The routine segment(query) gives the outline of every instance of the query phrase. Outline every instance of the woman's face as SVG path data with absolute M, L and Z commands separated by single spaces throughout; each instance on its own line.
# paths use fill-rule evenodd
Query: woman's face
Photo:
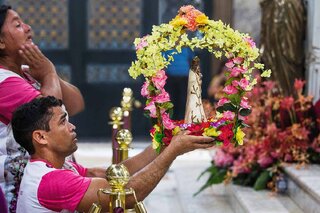
M 32 43 L 32 32 L 31 27 L 23 22 L 20 17 L 15 11 L 10 9 L 7 13 L 6 19 L 3 25 L 1 35 L 1 40 L 4 44 L 4 49 L 8 55 L 15 54 L 17 54 L 19 49 L 21 49 L 21 46 L 27 43 Z

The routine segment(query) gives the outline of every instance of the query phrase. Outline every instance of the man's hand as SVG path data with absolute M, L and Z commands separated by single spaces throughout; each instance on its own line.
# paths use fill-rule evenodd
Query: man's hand
M 176 154 L 176 156 L 192 151 L 196 149 L 205 149 L 213 146 L 215 143 L 213 138 L 205 136 L 198 136 L 188 135 L 191 133 L 188 131 L 184 131 L 173 137 L 170 144 L 167 148 L 167 149 L 171 149 L 172 152 Z
M 19 49 L 19 53 L 25 62 L 30 68 L 30 75 L 35 79 L 41 83 L 43 82 L 44 78 L 48 75 L 52 74 L 56 75 L 56 71 L 54 66 L 50 60 L 44 55 L 36 45 L 32 43 L 33 44 L 26 44 L 22 45 L 20 51 Z

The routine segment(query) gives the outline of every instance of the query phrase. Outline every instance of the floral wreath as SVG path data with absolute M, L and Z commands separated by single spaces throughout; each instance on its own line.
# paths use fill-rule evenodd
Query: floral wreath
M 209 20 L 207 16 L 189 4 L 180 8 L 178 15 L 167 24 L 162 24 L 159 26 L 153 26 L 152 33 L 141 38 L 137 38 L 134 43 L 136 47 L 137 60 L 133 62 L 129 70 L 129 75 L 135 79 L 141 74 L 146 78 L 141 90 L 141 95 L 147 98 L 145 110 L 148 115 L 155 120 L 155 124 L 150 131 L 152 138 L 153 148 L 159 152 L 162 145 L 168 145 L 172 137 L 183 129 L 191 131 L 191 135 L 203 135 L 215 138 L 216 143 L 227 145 L 231 143 L 235 145 L 242 145 L 245 134 L 241 129 L 248 126 L 244 122 L 246 117 L 252 112 L 246 96 L 246 92 L 250 91 L 257 82 L 257 75 L 253 76 L 253 69 L 264 71 L 260 77 L 270 77 L 271 70 L 263 70 L 265 65 L 255 62 L 259 55 L 259 51 L 252 39 L 247 35 L 234 30 L 220 21 Z M 193 50 L 196 48 L 205 49 L 214 54 L 216 58 L 220 58 L 224 55 L 228 60 L 225 65 L 227 69 L 225 73 L 227 79 L 223 91 L 225 96 L 217 102 L 217 114 L 215 118 L 210 118 L 207 122 L 186 124 L 182 121 L 178 122 L 170 119 L 170 113 L 173 109 L 173 105 L 170 101 L 170 97 L 164 88 L 167 77 L 164 70 L 173 60 L 173 53 L 166 58 L 161 52 L 175 49 L 180 53 L 183 46 L 188 46 Z M 188 30 L 193 32 L 197 30 L 203 36 L 189 39 L 187 32 Z

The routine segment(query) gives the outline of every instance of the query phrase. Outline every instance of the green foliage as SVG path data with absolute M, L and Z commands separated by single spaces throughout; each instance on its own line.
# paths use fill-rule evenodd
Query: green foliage
M 242 116 L 246 116 L 250 115 L 252 110 L 250 109 L 241 109 L 239 112 L 240 115 Z
M 198 195 L 200 192 L 214 184 L 218 184 L 223 182 L 224 179 L 226 174 L 227 174 L 227 169 L 219 168 L 212 164 L 212 165 L 203 172 L 202 172 L 198 178 L 198 181 L 204 174 L 209 173 L 210 175 L 208 179 L 204 185 L 199 189 L 199 191 L 194 194 L 194 196 Z
M 236 112 L 237 108 L 234 104 L 230 103 L 225 103 L 224 105 L 217 108 L 217 111 L 221 113 L 223 113 L 225 111 L 229 111 Z
M 270 180 L 273 177 L 270 174 L 270 172 L 266 170 L 262 171 L 264 172 L 261 172 L 254 185 L 254 189 L 257 190 L 262 190 L 267 188 L 267 184 Z

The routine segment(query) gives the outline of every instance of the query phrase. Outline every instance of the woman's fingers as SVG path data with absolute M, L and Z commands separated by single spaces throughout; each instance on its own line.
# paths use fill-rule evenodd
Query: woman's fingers
M 26 55 L 25 51 L 21 50 L 19 50 L 19 53 L 25 61 L 27 65 L 28 63 L 28 65 L 32 64 L 32 62 L 28 56 Z

